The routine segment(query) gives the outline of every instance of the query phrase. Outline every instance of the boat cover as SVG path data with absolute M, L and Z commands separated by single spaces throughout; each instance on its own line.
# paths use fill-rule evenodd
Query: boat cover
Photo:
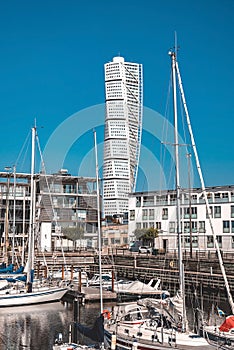
M 100 315 L 96 320 L 92 328 L 86 327 L 82 325 L 79 323 L 75 323 L 76 326 L 79 332 L 83 335 L 97 342 L 103 342 L 104 340 L 104 316 L 102 315 Z
M 232 329 L 234 329 L 234 315 L 230 315 L 232 316 L 228 316 L 219 328 L 220 331 L 224 332 L 228 332 Z

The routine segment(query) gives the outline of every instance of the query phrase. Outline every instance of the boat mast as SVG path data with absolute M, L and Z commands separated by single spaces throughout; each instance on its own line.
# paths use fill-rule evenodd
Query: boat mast
M 101 252 L 102 247 L 101 242 L 101 232 L 100 213 L 100 203 L 99 198 L 100 200 L 99 189 L 99 176 L 97 148 L 96 136 L 96 132 L 95 130 L 93 131 L 94 135 L 95 157 L 96 169 L 96 177 L 97 197 L 97 208 L 98 228 L 98 246 L 99 266 L 99 270 L 100 290 L 100 309 L 101 315 L 103 312 L 103 301 L 102 282 L 102 263 L 101 256 L 102 250 Z
M 171 57 L 172 80 L 173 90 L 173 98 L 174 120 L 174 130 L 175 164 L 176 180 L 175 178 L 176 184 L 176 206 L 177 228 L 178 252 L 178 256 L 179 278 L 179 289 L 181 296 L 183 300 L 183 305 L 182 326 L 182 330 L 185 331 L 187 320 L 186 315 L 185 303 L 184 282 L 184 275 L 183 258 L 182 253 L 181 230 L 181 226 L 180 199 L 181 201 L 180 194 L 180 184 L 179 161 L 179 154 L 178 131 L 178 125 L 177 104 L 176 71 L 176 49 L 175 52 L 171 51 L 168 53 Z
M 30 220 L 29 224 L 28 243 L 28 263 L 27 280 L 28 292 L 30 292 L 32 288 L 32 271 L 34 263 L 33 255 L 34 253 L 34 232 L 33 227 L 34 207 L 34 177 L 35 157 L 35 143 L 36 127 L 35 125 L 32 129 L 32 135 L 31 156 L 31 184 L 30 189 L 31 187 L 30 194 Z
M 208 199 L 205 184 L 203 174 L 201 168 L 197 150 L 194 137 L 193 134 L 190 118 L 187 106 L 184 92 L 180 73 L 177 61 L 175 63 L 175 67 L 177 74 L 179 87 L 184 108 L 186 116 L 189 133 L 190 135 L 191 143 L 195 158 L 197 168 L 201 184 L 202 192 L 204 196 L 205 203 L 210 225 L 211 231 L 214 238 L 215 247 L 216 249 L 221 270 L 225 284 L 226 289 L 229 302 L 233 315 L 234 313 L 234 304 L 229 284 L 227 278 L 221 253 L 220 249 L 214 229 L 212 222 L 211 212 L 210 211 Z

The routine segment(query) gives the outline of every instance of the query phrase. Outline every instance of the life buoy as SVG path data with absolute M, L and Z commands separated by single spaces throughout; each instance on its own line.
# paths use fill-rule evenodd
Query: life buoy
M 105 309 L 104 311 L 103 309 L 102 315 L 105 317 L 103 318 L 110 319 L 111 318 L 111 314 L 109 310 Z
M 174 261 L 172 261 L 174 260 L 170 261 L 169 265 L 172 269 L 174 266 Z

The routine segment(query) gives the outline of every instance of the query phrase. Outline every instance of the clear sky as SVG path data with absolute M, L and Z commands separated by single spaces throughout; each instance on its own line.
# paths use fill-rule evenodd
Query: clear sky
M 234 70 L 233 66 L 234 48 L 233 42 L 234 32 L 234 0 L 228 0 L 143 0 L 88 0 L 10 0 L 0 2 L 0 116 L 1 120 L 0 137 L 0 172 L 7 166 L 15 164 L 36 117 L 42 151 L 51 145 L 50 139 L 60 131 L 52 158 L 46 156 L 46 167 L 48 172 L 55 172 L 57 164 L 53 158 L 62 158 L 62 167 L 67 167 L 73 175 L 95 176 L 93 169 L 88 173 L 87 162 L 83 162 L 93 145 L 90 129 L 97 128 L 98 144 L 102 145 L 104 117 L 102 113 L 104 98 L 104 76 L 103 65 L 117 55 L 124 56 L 126 61 L 143 63 L 144 77 L 144 106 L 165 115 L 170 74 L 170 61 L 168 51 L 174 42 L 174 32 L 177 32 L 179 51 L 178 58 L 195 137 L 207 185 L 234 185 L 234 147 L 233 143 L 234 123 Z M 17 171 L 30 171 L 23 152 L 17 163 Z M 61 154 L 60 146 L 70 147 L 70 154 Z M 143 133 L 143 145 L 149 149 L 147 133 Z M 102 164 L 102 147 L 99 151 L 100 168 Z M 141 166 L 144 172 L 146 158 Z M 159 163 L 161 156 L 156 154 Z

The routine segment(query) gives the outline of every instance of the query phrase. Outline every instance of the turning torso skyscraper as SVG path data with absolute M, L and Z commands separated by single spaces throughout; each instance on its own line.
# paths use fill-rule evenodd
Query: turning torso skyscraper
M 143 98 L 142 64 L 125 62 L 123 57 L 114 57 L 113 61 L 105 64 L 105 85 L 106 107 L 104 150 L 103 179 L 103 194 L 104 210 L 105 216 L 112 216 L 116 214 L 122 214 L 128 212 L 128 196 L 130 192 L 135 191 L 136 180 L 139 160 L 142 128 Z

